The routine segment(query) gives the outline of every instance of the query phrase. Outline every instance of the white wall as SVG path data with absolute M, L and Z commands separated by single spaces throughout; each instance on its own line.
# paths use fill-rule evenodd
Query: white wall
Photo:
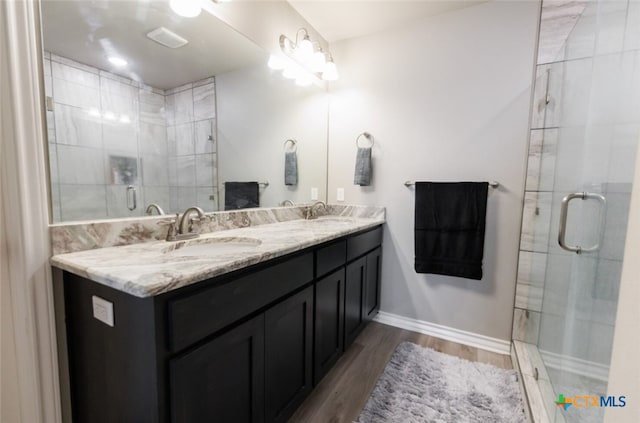
M 324 86 L 297 87 L 292 80 L 283 79 L 280 72 L 272 71 L 264 63 L 253 67 L 216 76 L 218 137 L 220 196 L 220 210 L 224 209 L 224 181 L 269 181 L 269 187 L 260 187 L 260 207 L 275 207 L 288 198 L 298 204 L 311 201 L 311 187 L 318 188 L 319 199 L 326 201 L 327 162 L 327 131 L 328 95 Z M 284 186 L 284 141 L 291 138 L 297 140 L 298 184 L 294 186 Z
M 607 408 L 605 412 L 605 423 L 634 423 L 640 421 L 640 364 L 637 359 L 640 355 L 640 343 L 637 338 L 640 331 L 640 319 L 638 319 L 638 304 L 640 304 L 640 149 L 638 149 L 635 168 L 635 175 L 626 238 L 624 258 L 616 320 L 612 356 L 607 394 L 616 396 L 623 395 L 627 396 L 627 406 L 623 408 Z
M 364 37 L 342 41 L 330 46 L 342 77 L 331 86 L 329 161 L 329 201 L 336 202 L 336 188 L 344 186 L 346 203 L 383 205 L 387 207 L 387 223 L 384 236 L 382 302 L 383 311 L 510 341 L 523 194 L 529 111 L 539 10 L 538 1 L 500 2 L 488 3 L 420 20 L 412 24 Z M 475 181 L 498 180 L 502 187 L 489 193 L 483 280 L 479 281 L 415 273 L 413 268 L 414 252 L 413 224 L 414 218 L 414 191 L 402 185 L 408 179 L 439 181 Z M 353 186 L 355 138 L 363 130 L 375 136 L 373 181 L 370 187 Z

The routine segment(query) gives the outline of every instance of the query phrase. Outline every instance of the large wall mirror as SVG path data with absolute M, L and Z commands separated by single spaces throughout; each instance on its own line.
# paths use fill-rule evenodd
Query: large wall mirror
M 177 213 L 194 204 L 208 211 L 254 207 L 275 207 L 288 200 L 299 203 L 326 199 L 328 98 L 325 87 L 318 83 L 303 87 L 267 68 L 268 54 L 250 40 L 205 10 L 196 17 L 182 17 L 172 11 L 168 1 L 74 1 L 46 0 L 41 3 L 52 209 L 54 222 L 145 216 L 149 205 L 156 204 L 166 213 Z M 285 178 L 285 160 L 297 161 L 297 178 Z

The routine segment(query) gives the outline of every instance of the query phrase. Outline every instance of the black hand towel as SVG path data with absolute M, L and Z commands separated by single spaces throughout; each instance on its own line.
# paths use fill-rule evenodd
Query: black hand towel
M 469 182 L 447 183 L 417 182 L 415 188 L 415 269 L 417 273 L 430 273 L 454 276 L 480 280 L 482 276 L 482 267 L 488 187 L 488 182 Z
M 259 207 L 259 186 L 258 182 L 225 182 L 225 210 L 232 210 Z

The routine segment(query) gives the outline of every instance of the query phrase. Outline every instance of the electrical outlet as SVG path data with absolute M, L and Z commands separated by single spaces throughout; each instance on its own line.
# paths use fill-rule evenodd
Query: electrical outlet
M 311 189 L 311 200 L 318 200 L 318 188 L 314 187 L 312 188 Z
M 96 296 L 92 296 L 93 313 L 93 317 L 102 322 L 112 327 L 114 326 L 114 322 L 113 303 Z
M 342 202 L 344 201 L 344 188 L 337 188 L 337 201 Z

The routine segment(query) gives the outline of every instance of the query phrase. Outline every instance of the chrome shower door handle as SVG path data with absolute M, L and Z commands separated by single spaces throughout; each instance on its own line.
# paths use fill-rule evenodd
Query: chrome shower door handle
M 126 191 L 127 189 L 127 208 L 131 211 L 135 210 L 137 207 L 137 195 L 136 188 L 132 185 L 128 185 Z M 132 201 L 129 200 L 131 199 Z
M 602 210 L 600 214 L 600 222 L 599 227 L 601 231 L 603 226 L 604 216 L 603 210 L 606 205 L 606 197 L 596 193 L 578 192 L 567 195 L 562 199 L 561 206 L 561 210 L 558 237 L 558 243 L 562 249 L 579 254 L 583 252 L 592 252 L 600 249 L 600 244 L 601 232 L 599 233 L 598 240 L 595 245 L 589 247 L 573 246 L 566 245 L 566 228 L 568 213 L 569 203 L 573 200 L 578 198 L 584 200 L 593 199 L 599 201 L 601 204 Z

